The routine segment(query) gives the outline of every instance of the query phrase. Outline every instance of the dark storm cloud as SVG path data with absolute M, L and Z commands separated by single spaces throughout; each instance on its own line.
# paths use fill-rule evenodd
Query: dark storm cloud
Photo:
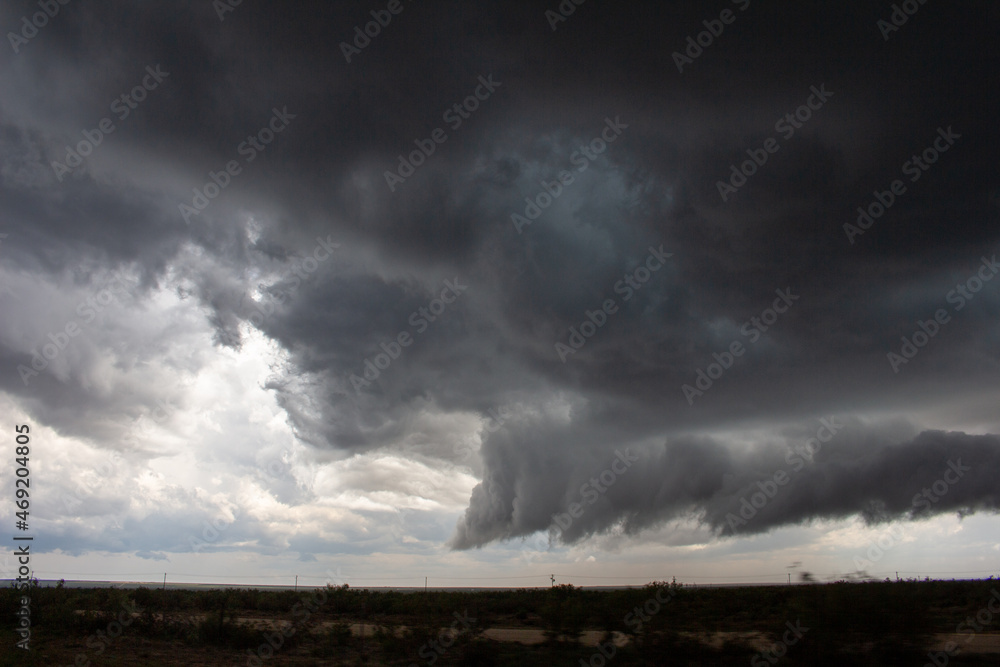
M 524 433 L 493 443 L 488 460 L 491 475 L 474 490 L 470 506 L 452 543 L 460 549 L 556 527 L 560 542 L 571 543 L 614 526 L 627 535 L 676 519 L 695 519 L 720 535 L 757 533 L 812 520 L 863 516 L 869 523 L 924 518 L 949 511 L 964 514 L 1000 510 L 1000 489 L 995 478 L 1000 465 L 1000 438 L 927 430 L 911 438 L 899 439 L 898 428 L 876 428 L 824 418 L 818 430 L 822 439 L 773 438 L 749 450 L 706 437 L 676 437 L 659 446 L 624 452 L 623 463 L 614 464 L 615 453 L 606 454 L 604 462 L 586 449 L 585 439 L 561 443 L 562 455 L 554 458 L 552 435 L 534 427 L 548 447 L 538 447 L 531 456 L 517 455 Z
M 959 393 L 996 392 L 999 281 L 988 283 L 959 313 L 946 296 L 999 251 L 992 121 L 996 114 L 995 82 L 988 75 L 986 3 L 927 4 L 886 42 L 875 24 L 892 9 L 819 3 L 607 3 L 585 2 L 553 33 L 543 13 L 559 3 L 410 3 L 348 64 L 340 47 L 383 3 L 242 3 L 221 22 L 209 3 L 71 3 L 19 54 L 4 54 L 0 185 L 6 238 L 0 256 L 6 266 L 56 276 L 66 267 L 140 265 L 145 290 L 179 267 L 224 345 L 239 345 L 238 324 L 249 320 L 247 295 L 259 288 L 275 313 L 255 325 L 291 353 L 291 363 L 269 382 L 301 438 L 317 446 L 353 451 L 400 446 L 415 418 L 426 411 L 480 413 L 509 404 L 540 410 L 483 437 L 483 475 L 455 541 L 465 547 L 548 527 L 576 478 L 608 466 L 616 448 L 632 446 L 649 465 L 565 536 L 567 540 L 625 522 L 629 529 L 655 525 L 693 506 L 713 529 L 752 478 L 732 471 L 735 459 L 773 462 L 779 451 L 762 442 L 759 460 L 692 433 L 765 417 L 778 425 L 833 413 L 902 409 Z M 831 494 L 810 498 L 799 480 L 746 530 L 863 511 L 876 499 L 893 515 L 905 515 L 906 484 L 874 493 L 877 470 L 917 471 L 902 452 L 948 447 L 996 472 L 995 439 L 933 434 L 883 445 L 851 487 L 830 452 Z M 50 165 L 109 113 L 108 105 L 158 63 L 171 75 L 72 174 L 58 182 Z M 842 227 L 901 175 L 901 165 L 949 127 L 962 136 L 852 245 Z M 82 382 L 23 391 L 13 369 L 27 357 L 23 348 L 4 345 L 5 387 L 53 409 L 51 419 L 75 423 L 56 408 L 86 409 Z M 898 375 L 885 357 L 940 307 L 953 319 Z M 344 247 L 285 299 L 276 298 L 295 261 L 328 236 Z M 738 18 L 680 74 L 671 55 L 728 6 Z M 770 137 L 780 137 L 780 149 L 724 203 L 716 185 Z M 384 175 L 439 127 L 449 136 L 406 182 L 390 191 Z M 177 209 L 232 159 L 243 169 L 188 225 Z M 555 347 L 609 298 L 619 308 L 583 347 L 562 363 Z M 681 391 L 737 340 L 748 349 L 692 406 Z M 350 379 L 404 331 L 415 339 L 369 387 L 357 392 Z M 674 256 L 628 302 L 614 287 L 659 246 Z M 469 289 L 419 335 L 408 319 L 456 278 Z M 537 219 L 518 233 L 511 219 L 565 170 L 576 176 Z M 285 107 L 296 118 L 250 163 L 237 148 Z M 441 114 L 474 93 L 480 74 L 503 83 L 454 130 Z M 799 298 L 753 343 L 739 328 L 771 306 L 779 289 Z M 616 117 L 629 127 L 580 173 L 572 158 Z M 774 125 L 823 85 L 833 94 L 787 139 Z M 963 486 L 936 508 L 996 507 L 983 481 Z M 0 11 L 0 25 L 12 26 L 34 5 L 24 2 Z M 198 261 L 177 258 L 191 242 L 207 252 Z M 244 230 L 250 217 L 260 226 L 256 242 Z M 83 268 L 77 282 L 89 285 L 92 269 Z

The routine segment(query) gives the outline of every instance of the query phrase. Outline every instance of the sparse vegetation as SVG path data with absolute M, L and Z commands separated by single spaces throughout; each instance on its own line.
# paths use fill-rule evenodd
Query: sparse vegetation
M 279 647 L 265 651 L 267 665 L 426 665 L 433 655 L 435 665 L 576 665 L 594 655 L 596 642 L 616 641 L 613 665 L 703 665 L 749 663 L 756 653 L 777 641 L 788 622 L 800 621 L 809 631 L 780 659 L 783 665 L 857 664 L 862 665 L 924 664 L 928 649 L 963 620 L 981 610 L 1000 581 L 916 581 L 819 584 L 763 587 L 693 588 L 662 582 L 625 590 L 587 590 L 568 585 L 544 589 L 460 592 L 403 592 L 326 588 L 324 603 L 304 606 L 315 591 L 213 590 L 209 591 L 111 588 L 76 589 L 59 586 L 32 589 L 32 653 L 15 650 L 14 621 L 16 590 L 1 589 L 0 665 L 58 665 L 75 664 L 112 665 L 248 664 L 248 655 L 268 645 L 268 634 Z M 996 655 L 978 655 L 965 646 L 949 665 L 991 664 Z M 456 613 L 475 619 L 473 628 L 458 634 L 440 634 L 454 622 Z M 642 627 L 625 621 L 637 608 L 646 610 Z M 657 592 L 670 603 L 649 605 Z

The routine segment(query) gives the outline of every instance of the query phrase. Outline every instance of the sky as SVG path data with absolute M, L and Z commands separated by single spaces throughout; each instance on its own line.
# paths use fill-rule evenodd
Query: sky
M 344 583 L 355 586 L 511 586 L 750 582 L 871 577 L 987 577 L 1000 567 L 1000 221 L 997 177 L 995 3 L 660 2 L 204 1 L 98 3 L 11 0 L 0 11 L 0 392 L 4 535 L 33 537 L 31 567 L 38 578 L 245 584 Z M 15 527 L 16 435 L 29 429 L 30 510 L 26 530 Z M 0 577 L 17 569 L 5 546 Z

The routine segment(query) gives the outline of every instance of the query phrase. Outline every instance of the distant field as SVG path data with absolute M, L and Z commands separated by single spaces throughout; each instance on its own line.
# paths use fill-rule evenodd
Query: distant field
M 168 582 L 164 584 L 148 581 L 52 580 L 41 579 L 36 581 L 40 587 L 54 587 L 61 584 L 64 588 L 107 588 L 114 587 L 126 589 L 148 588 L 152 589 L 205 591 L 210 590 L 235 590 L 253 588 L 264 591 L 305 590 L 316 588 L 310 585 L 258 585 L 211 583 L 182 583 Z M 464 586 L 460 587 L 422 586 L 355 586 L 356 589 L 375 591 L 389 591 L 405 593 L 440 592 L 476 592 L 521 590 L 513 587 L 476 587 Z M 714 583 L 710 584 L 684 583 L 685 588 L 743 588 L 763 586 L 788 586 L 784 581 L 764 583 Z M 580 590 L 597 591 L 609 591 L 634 589 L 643 587 L 634 585 L 606 586 L 579 586 Z M 0 579 L 0 586 L 10 585 L 16 580 L 8 579 Z M 806 585 L 796 582 L 790 585 Z
M 335 587 L 292 590 L 151 588 L 43 586 L 31 589 L 32 650 L 28 653 L 14 648 L 19 593 L 11 588 L 0 590 L 0 612 L 4 619 L 0 666 L 13 665 L 278 665 L 548 665 L 735 665 L 895 665 L 900 664 L 997 665 L 1000 658 L 1000 580 L 978 581 L 918 581 L 734 587 L 690 587 L 658 581 L 641 588 L 586 590 L 566 585 L 546 589 L 397 591 Z

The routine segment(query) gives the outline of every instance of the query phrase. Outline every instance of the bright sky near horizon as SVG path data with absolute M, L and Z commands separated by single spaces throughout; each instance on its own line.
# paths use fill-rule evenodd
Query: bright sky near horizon
M 0 504 L 7 537 L 31 535 L 31 569 L 38 578 L 245 584 L 342 583 L 360 586 L 536 586 L 637 584 L 674 578 L 686 583 L 782 582 L 808 572 L 819 581 L 858 576 L 970 578 L 1000 574 L 1000 274 L 995 122 L 998 104 L 987 30 L 996 5 L 927 3 L 904 17 L 885 2 L 860 7 L 810 1 L 779 7 L 747 0 L 666 3 L 328 2 L 69 2 L 47 16 L 34 1 L 0 6 L 0 238 Z M 29 520 L 18 529 L 17 467 L 30 470 Z M 17 426 L 31 429 L 27 466 L 17 463 Z M 16 577 L 14 547 L 4 548 L 0 578 Z

